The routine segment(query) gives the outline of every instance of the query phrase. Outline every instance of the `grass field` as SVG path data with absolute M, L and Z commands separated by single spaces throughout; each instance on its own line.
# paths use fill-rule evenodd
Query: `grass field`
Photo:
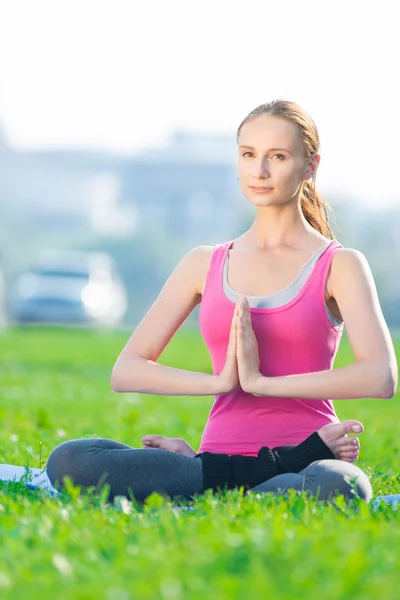
M 115 600 L 146 599 L 180 600 L 193 599 L 316 599 L 398 599 L 400 595 L 400 513 L 382 505 L 377 511 L 364 504 L 349 509 L 341 499 L 328 506 L 301 497 L 277 498 L 270 495 L 244 496 L 237 490 L 216 498 L 207 493 L 196 501 L 192 512 L 171 510 L 171 503 L 154 494 L 143 508 L 123 504 L 108 506 L 104 499 L 78 495 L 75 489 L 57 499 L 15 484 L 0 485 L 0 599 L 95 599 Z M 112 438 L 140 448 L 140 439 L 146 432 L 184 437 L 196 450 L 212 403 L 212 397 L 169 397 L 114 393 L 109 386 L 111 367 L 130 334 L 72 330 L 30 328 L 12 329 L 0 335 L 0 462 L 41 467 L 53 447 L 67 439 L 95 435 Z M 340 418 L 357 418 L 365 424 L 359 466 L 370 475 L 375 495 L 400 492 L 400 410 L 398 396 L 391 400 L 365 400 L 337 401 L 335 405 Z M 191 370 L 210 371 L 209 355 L 197 331 L 181 330 L 161 358 L 163 363 Z M 344 338 L 335 367 L 352 362 L 351 350 Z M 395 343 L 399 357 L 400 340 Z

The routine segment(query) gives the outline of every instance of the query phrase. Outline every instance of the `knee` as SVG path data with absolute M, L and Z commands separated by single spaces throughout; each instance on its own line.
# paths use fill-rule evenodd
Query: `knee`
M 77 444 L 80 440 L 73 440 L 64 442 L 53 449 L 48 458 L 46 468 L 47 474 L 53 486 L 54 485 L 59 484 L 62 488 L 64 477 L 69 476 L 73 481 L 75 478 L 75 468 L 77 453 Z
M 362 470 L 355 465 L 344 461 L 334 460 L 321 460 L 313 463 L 304 470 L 305 481 L 306 487 L 310 487 L 318 491 L 320 500 L 326 500 L 335 495 L 342 494 L 346 499 L 350 500 L 357 496 L 366 502 L 370 501 L 372 497 L 372 487 L 368 477 Z

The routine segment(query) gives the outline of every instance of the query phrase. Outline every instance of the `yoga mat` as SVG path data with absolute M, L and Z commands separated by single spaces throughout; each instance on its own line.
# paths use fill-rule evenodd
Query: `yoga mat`
M 30 468 L 6 464 L 0 464 L 0 481 L 7 482 L 18 482 L 22 480 L 24 481 L 26 486 L 31 489 L 35 489 L 40 488 L 46 490 L 53 495 L 58 495 L 59 493 L 52 485 L 48 477 L 45 469 Z
M 376 508 L 379 504 L 382 499 L 386 504 L 391 505 L 393 506 L 393 510 L 397 509 L 398 504 L 400 504 L 400 494 L 393 494 L 391 495 L 385 495 L 376 497 L 376 498 L 371 501 Z

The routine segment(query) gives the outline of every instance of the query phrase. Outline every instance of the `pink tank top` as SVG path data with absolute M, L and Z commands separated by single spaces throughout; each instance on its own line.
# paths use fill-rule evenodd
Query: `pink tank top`
M 252 326 L 258 341 L 261 373 L 268 377 L 307 373 L 332 369 L 342 333 L 342 328 L 335 328 L 329 320 L 325 306 L 325 284 L 333 256 L 342 246 L 334 239 L 320 256 L 304 285 L 293 299 L 285 305 L 274 308 L 251 308 Z M 262 446 L 272 447 L 298 444 L 316 430 L 326 424 L 339 421 L 330 399 L 312 399 L 257 397 L 247 393 L 240 388 L 227 394 L 217 395 L 205 427 L 198 452 L 210 452 L 256 456 Z M 216 247 L 212 255 L 199 312 L 200 330 L 210 353 L 214 374 L 219 375 L 225 363 L 230 328 L 235 305 L 225 294 L 223 288 L 223 267 L 227 254 L 234 242 L 230 241 Z

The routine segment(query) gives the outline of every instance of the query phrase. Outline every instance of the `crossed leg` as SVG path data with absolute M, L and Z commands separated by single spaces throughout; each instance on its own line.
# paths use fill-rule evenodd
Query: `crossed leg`
M 190 499 L 204 492 L 202 462 L 200 457 L 191 457 L 160 449 L 137 449 L 115 441 L 101 438 L 66 441 L 58 446 L 50 454 L 47 465 L 47 473 L 52 484 L 62 487 L 64 478 L 68 476 L 74 483 L 83 487 L 95 487 L 98 491 L 107 483 L 110 487 L 109 500 L 120 494 L 129 497 L 132 493 L 140 504 L 155 490 L 172 497 Z M 366 475 L 354 465 L 341 460 L 321 460 L 313 463 L 298 474 L 285 474 L 274 477 L 249 491 L 278 493 L 289 489 L 293 489 L 319 495 L 320 499 L 327 499 L 333 494 L 342 494 L 350 500 L 354 495 L 350 481 L 355 480 L 358 495 L 367 502 L 372 498 L 372 491 L 370 483 Z
M 132 492 L 138 502 L 143 502 L 147 496 L 156 491 L 166 494 L 171 497 L 179 496 L 190 500 L 194 495 L 203 493 L 203 479 L 201 459 L 184 456 L 164 450 L 154 449 L 149 450 L 133 448 L 124 444 L 104 438 L 88 438 L 68 441 L 56 447 L 49 456 L 46 469 L 51 483 L 62 488 L 64 478 L 68 477 L 77 485 L 84 487 L 95 487 L 98 492 L 106 483 L 111 487 L 109 496 L 111 500 L 118 495 L 123 495 L 129 498 Z
M 360 469 L 357 466 L 344 461 L 334 460 L 320 460 L 313 463 L 298 473 L 289 473 L 281 474 L 253 488 L 248 491 L 265 493 L 269 492 L 285 494 L 290 488 L 300 492 L 305 491 L 308 495 L 317 496 L 319 500 L 326 501 L 338 493 L 350 500 L 354 498 L 354 491 L 364 501 L 369 502 L 372 498 L 372 486 L 366 474 Z

